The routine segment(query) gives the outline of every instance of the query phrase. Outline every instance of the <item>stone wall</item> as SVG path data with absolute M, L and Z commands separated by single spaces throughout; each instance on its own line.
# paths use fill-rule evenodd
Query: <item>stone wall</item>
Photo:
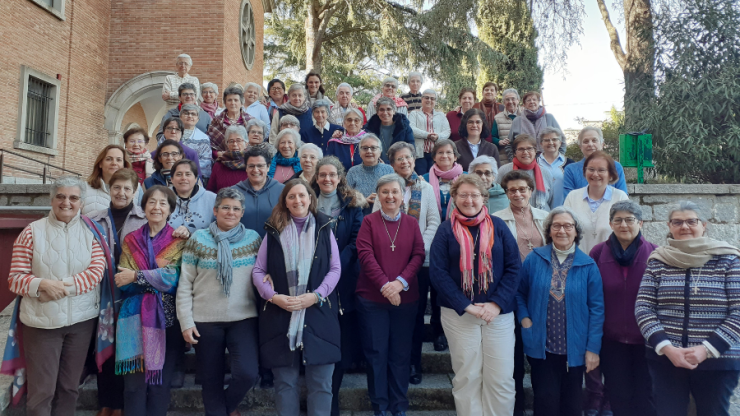
M 50 207 L 50 198 L 49 194 L 51 187 L 50 185 L 44 185 L 40 184 L 36 185 L 14 184 L 0 184 L 0 206 L 23 206 L 46 207 Z

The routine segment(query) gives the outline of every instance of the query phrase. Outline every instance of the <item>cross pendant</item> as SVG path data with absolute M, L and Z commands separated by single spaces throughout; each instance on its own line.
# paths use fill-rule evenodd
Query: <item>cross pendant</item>
M 476 257 L 476 255 L 474 252 L 470 254 L 472 254 L 472 260 L 474 261 Z
M 693 290 L 693 294 L 696 295 L 698 294 L 699 290 L 698 286 L 694 286 Z
M 391 247 L 392 251 L 395 251 L 395 246 L 396 248 L 395 244 L 392 243 L 390 247 Z
M 592 234 L 595 239 L 597 237 L 597 233 L 595 232 L 592 233 Z
M 528 242 L 527 246 L 530 251 L 533 249 L 533 244 L 530 242 Z

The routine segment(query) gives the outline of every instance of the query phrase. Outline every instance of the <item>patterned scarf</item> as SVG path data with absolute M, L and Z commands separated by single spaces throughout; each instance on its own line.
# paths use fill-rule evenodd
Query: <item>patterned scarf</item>
M 124 240 L 121 266 L 140 273 L 143 277 L 154 289 L 153 293 L 142 285 L 130 284 L 121 288 L 125 298 L 120 311 L 116 335 L 116 361 L 115 366 L 116 374 L 126 374 L 144 371 L 146 375 L 145 379 L 148 384 L 161 384 L 166 347 L 165 318 L 161 297 L 162 292 L 175 295 L 178 283 L 180 266 L 185 240 L 171 237 L 174 230 L 168 223 L 154 238 L 149 238 L 150 228 L 148 223 L 128 235 Z
M 147 175 L 146 169 L 147 163 L 151 164 L 152 160 L 150 152 L 145 149 L 140 153 L 134 153 L 127 149 L 126 148 L 126 152 L 132 164 L 132 168 L 138 175 L 140 185 L 146 179 Z
M 301 105 L 300 107 L 296 107 L 289 102 L 283 104 L 278 108 L 286 114 L 289 114 L 294 116 L 298 116 L 303 114 L 310 109 L 310 105 L 309 101 L 307 98 Z
M 454 163 L 453 167 L 447 171 L 442 171 L 435 162 L 429 172 L 429 183 L 433 186 L 438 207 L 438 211 L 442 211 L 440 198 L 441 199 L 439 187 L 440 183 L 440 179 L 453 182 L 463 173 L 463 167 L 457 163 Z
M 352 136 L 348 135 L 346 131 L 343 134 L 341 138 L 337 139 L 332 139 L 328 142 L 334 141 L 346 145 L 357 144 L 361 141 L 365 134 L 368 134 L 364 130 L 360 130 L 357 134 Z
M 401 107 L 408 107 L 408 105 L 405 100 L 399 97 L 394 96 L 392 98 L 396 105 L 397 109 Z M 380 93 L 375 96 L 374 96 L 369 105 L 371 108 L 375 108 L 377 100 L 383 96 L 383 95 L 384 94 Z
M 217 276 L 219 281 L 223 287 L 224 294 L 228 297 L 230 293 L 230 287 L 232 283 L 233 276 L 232 269 L 233 256 L 229 244 L 239 242 L 245 238 L 246 232 L 244 225 L 240 223 L 235 227 L 228 231 L 221 231 L 218 227 L 216 221 L 210 224 L 209 229 L 218 247 L 217 254 Z
M 534 201 L 546 201 L 546 189 L 544 183 L 544 181 L 540 167 L 536 161 L 534 161 L 527 165 L 522 163 L 514 156 L 513 163 L 513 170 L 529 170 L 533 171 L 536 186 L 535 193 L 534 197 L 535 197 Z
M 217 160 L 217 162 L 221 162 L 224 166 L 232 170 L 238 170 L 242 171 L 246 170 L 245 153 L 244 151 L 224 151 L 221 156 Z
M 215 114 L 219 107 L 218 106 L 218 100 L 214 100 L 214 102 L 210 104 L 206 103 L 205 101 L 201 102 L 200 107 L 213 118 L 215 118 Z
M 413 172 L 409 179 L 406 179 L 407 190 L 410 190 L 411 195 L 409 201 L 408 206 L 403 208 L 405 213 L 419 220 L 421 212 L 421 200 L 422 194 L 421 183 L 425 180 Z
M 551 282 L 550 295 L 555 301 L 560 302 L 564 299 L 565 293 L 565 286 L 567 277 L 569 270 L 572 266 L 575 254 L 575 250 L 569 254 L 561 264 L 553 245 L 551 257 L 552 271 L 553 269 Z
M 280 234 L 280 241 L 283 251 L 290 296 L 298 296 L 305 293 L 311 268 L 315 243 L 314 237 L 316 225 L 315 216 L 309 213 L 299 236 L 295 222 L 291 220 Z M 301 310 L 292 312 L 288 333 L 291 352 L 302 347 L 302 340 L 306 309 Z
M 451 215 L 451 227 L 456 239 L 460 246 L 460 258 L 461 284 L 463 292 L 473 299 L 474 295 L 474 286 L 477 282 L 479 293 L 487 293 L 489 284 L 494 282 L 491 253 L 494 243 L 494 228 L 493 223 L 486 207 L 484 205 L 481 210 L 475 217 L 471 218 L 464 215 L 456 208 Z M 479 240 L 479 251 L 477 255 L 474 254 L 475 242 L 468 227 L 479 226 L 478 236 Z M 477 256 L 478 262 L 478 274 L 474 279 L 474 260 Z
M 278 151 L 272 159 L 269 171 L 268 172 L 268 177 L 274 177 L 276 170 L 277 165 L 284 166 L 292 166 L 294 173 L 299 173 L 302 169 L 300 165 L 300 160 L 297 156 L 297 151 L 292 158 L 286 158 Z

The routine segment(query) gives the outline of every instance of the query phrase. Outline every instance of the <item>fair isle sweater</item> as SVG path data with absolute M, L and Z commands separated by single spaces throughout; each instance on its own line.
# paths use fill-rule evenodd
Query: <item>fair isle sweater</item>
M 365 198 L 375 192 L 376 188 L 377 180 L 384 175 L 395 173 L 393 169 L 389 164 L 379 163 L 377 165 L 370 167 L 363 165 L 365 164 L 356 165 L 349 169 L 346 178 L 349 186 L 362 193 Z
M 183 331 L 194 326 L 196 322 L 232 322 L 257 317 L 257 306 L 255 292 L 252 283 L 252 273 L 261 241 L 260 236 L 253 230 L 246 230 L 245 238 L 239 242 L 230 244 L 232 255 L 232 280 L 229 297 L 224 294 L 223 287 L 218 278 L 217 265 L 218 246 L 209 229 L 202 229 L 195 232 L 187 242 L 183 253 L 180 279 L 178 285 L 176 301 L 177 316 Z
M 639 289 L 635 309 L 635 314 L 639 328 L 649 347 L 648 357 L 656 359 L 668 359 L 655 354 L 654 349 L 664 341 L 668 341 L 675 347 L 692 347 L 704 344 L 721 354 L 719 358 L 708 358 L 697 367 L 698 370 L 740 370 L 740 257 L 733 255 L 715 255 L 701 268 L 683 269 L 667 265 L 656 259 L 650 259 Z M 697 284 L 698 292 L 694 292 Z

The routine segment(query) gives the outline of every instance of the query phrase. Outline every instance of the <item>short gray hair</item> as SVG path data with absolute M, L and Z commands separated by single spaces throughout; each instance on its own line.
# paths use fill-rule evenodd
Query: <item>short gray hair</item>
M 53 200 L 59 189 L 63 187 L 78 187 L 80 190 L 80 196 L 83 200 L 86 193 L 87 187 L 86 183 L 80 177 L 72 175 L 64 175 L 57 178 L 52 185 L 50 192 L 50 196 Z
M 415 148 L 412 144 L 405 142 L 396 142 L 390 146 L 387 152 L 388 159 L 392 167 L 395 157 L 396 153 L 404 149 L 409 150 L 413 158 L 415 155 Z
M 363 135 L 359 143 L 359 144 L 361 148 L 363 144 L 368 139 L 376 141 L 378 146 L 381 153 L 382 155 L 382 143 L 381 141 L 375 134 L 371 133 L 366 133 L 368 134 Z
M 469 173 L 473 172 L 478 165 L 487 164 L 491 165 L 494 180 L 498 175 L 498 165 L 496 159 L 492 157 L 488 156 L 478 156 L 470 162 L 468 169 Z
M 298 157 L 300 158 L 304 152 L 304 151 L 308 150 L 309 151 L 314 151 L 317 155 L 318 159 L 324 158 L 323 157 L 323 151 L 316 145 L 312 143 L 305 143 L 305 144 L 301 146 L 298 150 Z
M 399 84 L 397 79 L 393 77 L 386 77 L 382 82 L 383 85 L 387 83 L 392 82 L 395 86 L 397 89 Z
M 521 99 L 517 90 L 513 88 L 509 88 L 509 89 L 504 90 L 502 94 L 502 98 L 506 96 L 508 94 L 513 94 L 516 96 L 517 100 L 521 100 Z
M 425 82 L 424 81 L 424 79 L 421 73 L 416 71 L 411 71 L 413 72 L 410 72 L 407 78 L 407 82 L 408 84 L 413 77 L 417 77 L 419 78 L 421 83 Z
M 551 229 L 554 217 L 560 214 L 567 214 L 571 216 L 575 224 L 576 236 L 574 240 L 575 245 L 579 243 L 583 237 L 583 227 L 579 218 L 572 209 L 565 206 L 560 206 L 551 210 L 550 212 L 544 221 L 543 227 L 545 231 L 546 244 L 552 244 Z
M 287 93 L 289 96 L 292 91 L 299 90 L 304 94 L 304 99 L 306 95 L 306 87 L 301 83 L 293 83 L 288 89 Z
M 539 143 L 541 141 L 544 136 L 551 134 L 556 134 L 561 141 L 563 140 L 564 136 L 563 132 L 559 128 L 550 126 L 547 126 L 542 129 L 539 133 L 537 139 Z
M 397 183 L 402 191 L 404 190 L 406 185 L 406 181 L 399 175 L 395 173 L 384 175 L 377 180 L 375 191 L 377 194 L 381 187 L 391 183 Z
M 218 87 L 215 83 L 209 82 L 201 84 L 201 93 L 206 89 L 210 88 L 211 89 L 214 91 L 217 96 L 218 96 Z
M 281 141 L 284 136 L 290 136 L 292 139 L 297 150 L 300 146 L 300 142 L 301 140 L 299 132 L 293 129 L 285 129 L 280 131 L 277 136 L 275 142 L 275 147 L 277 147 Z
M 311 108 L 312 112 L 317 109 L 323 107 L 326 109 L 327 113 L 329 112 L 331 107 L 331 103 L 329 100 L 325 99 L 322 98 L 314 101 Z
M 231 95 L 238 95 L 242 104 L 245 102 L 243 89 L 239 86 L 237 85 L 233 85 L 226 88 L 223 93 L 223 99 L 224 103 L 225 103 L 228 96 Z
M 249 82 L 245 84 L 244 85 L 244 92 L 251 87 L 257 88 L 260 94 L 262 94 L 263 87 L 260 85 L 254 82 Z
M 251 118 L 253 119 L 248 120 L 245 127 L 246 127 L 246 131 L 249 132 L 249 131 L 252 126 L 256 126 L 261 128 L 262 130 L 263 136 L 264 138 L 267 134 L 267 125 L 261 120 L 255 118 Z
M 215 199 L 214 208 L 219 207 L 224 199 L 234 199 L 240 202 L 242 208 L 244 208 L 245 203 L 245 199 L 244 195 L 233 187 L 225 187 L 218 191 Z
M 357 115 L 362 121 L 364 118 L 363 114 L 361 113 L 359 109 L 353 108 L 351 107 L 347 109 L 347 110 L 344 114 L 342 120 L 343 122 L 345 118 L 346 119 L 347 116 L 353 114 Z
M 696 214 L 698 218 L 702 223 L 706 223 L 708 220 L 708 215 L 703 211 L 699 205 L 691 201 L 687 200 L 683 200 L 678 202 L 672 206 L 668 214 L 668 221 L 672 220 L 672 215 L 676 212 L 688 211 L 692 211 Z
M 192 58 L 187 54 L 184 53 L 179 55 L 178 56 L 176 59 L 176 63 L 181 58 L 186 59 L 188 63 L 188 65 L 192 66 Z
M 193 111 L 198 115 L 199 115 L 200 107 L 194 104 L 185 104 L 184 106 L 183 104 L 179 113 L 181 115 L 186 111 Z
M 235 125 L 230 125 L 225 131 L 224 136 L 224 140 L 227 142 L 231 135 L 236 134 L 240 136 L 246 143 L 247 139 L 247 131 L 244 127 L 240 125 L 234 124 Z
M 602 130 L 598 127 L 594 126 L 586 126 L 579 132 L 577 142 L 580 146 L 582 143 L 583 136 L 587 131 L 592 131 L 596 132 L 599 139 L 600 143 L 604 143 L 604 139 Z
M 294 116 L 289 114 L 286 114 L 280 118 L 279 125 L 279 127 L 290 124 L 295 126 L 300 127 L 300 123 L 298 119 Z
M 616 213 L 621 211 L 628 212 L 633 215 L 639 221 L 643 221 L 643 214 L 641 206 L 637 203 L 631 200 L 625 200 L 614 203 L 610 209 L 609 216 L 609 221 L 612 221 Z
M 422 95 L 426 94 L 430 94 L 434 95 L 435 98 L 439 97 L 438 96 L 437 92 L 433 89 L 429 88 L 422 92 Z
M 353 95 L 354 91 L 352 86 L 349 84 L 345 82 L 341 83 L 337 86 L 335 97 L 336 96 L 338 96 L 339 90 L 340 88 L 345 87 L 349 88 L 350 94 L 351 95 Z
M 388 97 L 382 96 L 376 102 L 375 106 L 376 112 L 379 111 L 380 106 L 383 105 L 390 105 L 395 113 L 397 111 L 397 107 L 394 100 Z

